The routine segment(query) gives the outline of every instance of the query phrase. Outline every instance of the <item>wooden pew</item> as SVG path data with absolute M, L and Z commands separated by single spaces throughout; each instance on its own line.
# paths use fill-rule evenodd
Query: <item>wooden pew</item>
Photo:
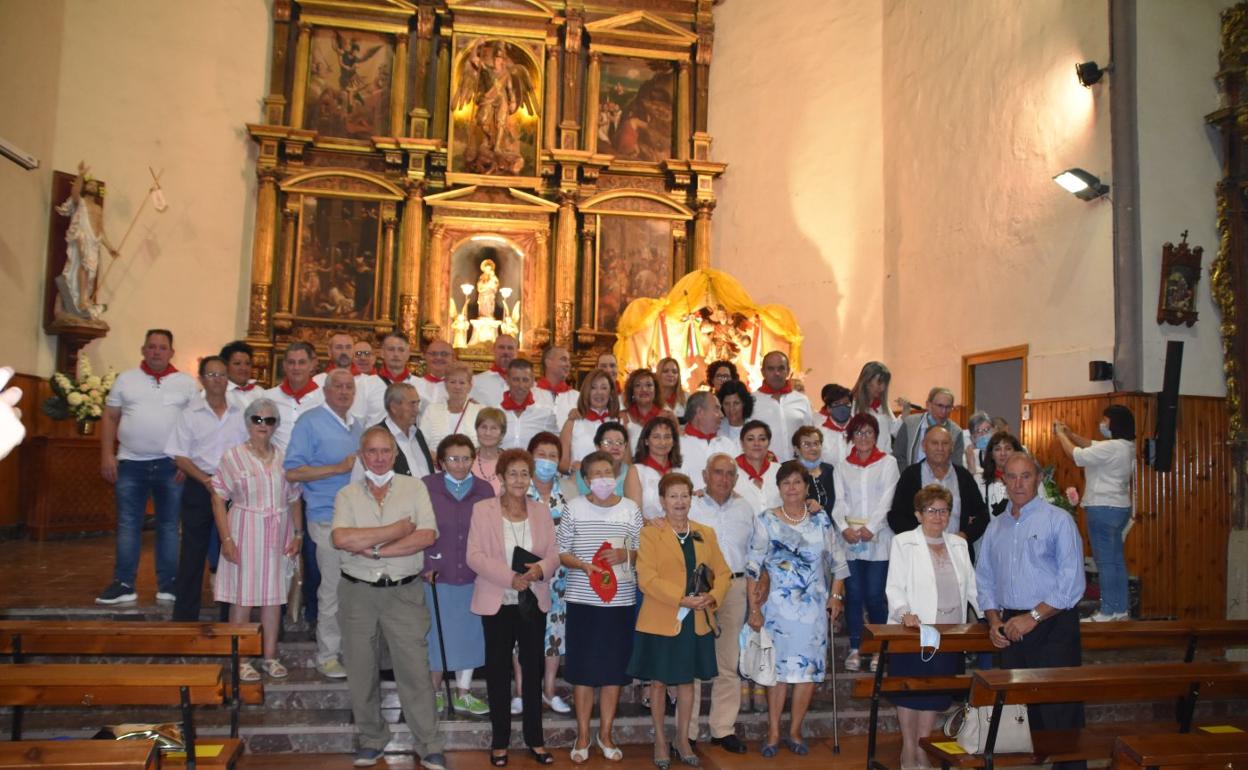
M 0 655 L 9 655 L 14 663 L 25 663 L 29 656 L 47 656 L 92 655 L 125 656 L 228 657 L 231 663 L 230 680 L 230 737 L 237 738 L 242 703 L 263 704 L 262 683 L 241 683 L 239 677 L 240 656 L 258 656 L 262 654 L 262 638 L 259 624 L 180 622 L 0 620 Z M 21 731 L 21 711 L 18 707 L 12 721 L 14 741 Z
M 221 705 L 225 700 L 225 687 L 222 680 L 222 666 L 213 664 L 156 664 L 134 665 L 100 664 L 1 664 L 0 669 L 0 706 L 177 706 L 181 708 L 183 736 L 187 749 L 186 766 L 193 770 L 200 759 L 206 764 L 231 767 L 241 750 L 241 740 L 224 738 L 222 749 L 213 757 L 197 757 L 193 707 L 197 705 Z
M 1235 697 L 1248 695 L 1248 664 L 1194 662 L 1190 663 L 1143 663 L 1072 667 L 975 671 L 969 701 L 972 706 L 992 706 L 993 712 L 984 754 L 976 755 L 943 749 L 944 742 L 924 738 L 919 742 L 929 756 L 941 762 L 942 767 L 984 767 L 990 770 L 997 765 L 1025 765 L 1107 758 L 1111 755 L 1113 743 L 1122 726 L 1104 725 L 1068 730 L 1032 730 L 1034 752 L 995 755 L 993 745 L 1004 706 L 1070 702 L 1121 702 L 1173 697 L 1188 697 L 1187 706 L 1179 718 L 1178 733 L 1188 733 L 1197 697 Z
M 1130 770 L 1168 768 L 1233 768 L 1235 763 L 1248 764 L 1248 732 L 1224 734 L 1159 734 L 1119 737 L 1114 741 L 1110 770 Z
M 86 768 L 108 770 L 156 770 L 159 766 L 159 753 L 154 743 L 147 741 L 70 740 L 66 741 L 21 741 L 0 743 L 0 767 L 4 770 L 35 770 L 45 768 Z

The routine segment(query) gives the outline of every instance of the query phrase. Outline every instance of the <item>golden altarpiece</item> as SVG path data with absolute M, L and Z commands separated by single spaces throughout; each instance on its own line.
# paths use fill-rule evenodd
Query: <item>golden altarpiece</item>
M 664 295 L 688 270 L 709 266 L 713 180 L 726 166 L 712 161 L 707 108 L 713 25 L 708 0 L 274 0 L 269 92 L 264 101 L 265 122 L 246 126 L 260 149 L 247 338 L 256 347 L 257 376 L 272 381 L 280 364 L 273 352 L 293 340 L 308 340 L 323 350 L 329 333 L 344 327 L 361 339 L 374 339 L 396 327 L 415 341 L 447 340 L 463 358 L 483 362 L 495 335 L 512 331 L 531 357 L 549 342 L 573 348 L 582 368 L 615 343 L 615 325 L 631 299 Z

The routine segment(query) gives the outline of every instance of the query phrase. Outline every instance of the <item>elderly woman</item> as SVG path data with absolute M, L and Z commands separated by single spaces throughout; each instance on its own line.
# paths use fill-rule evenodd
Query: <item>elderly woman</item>
M 734 378 L 718 388 L 715 392 L 720 403 L 724 416 L 721 422 L 719 434 L 739 442 L 743 425 L 750 420 L 753 413 L 754 403 L 754 397 L 750 392 L 746 384 Z
M 982 471 L 984 456 L 988 443 L 995 431 L 992 419 L 988 413 L 983 411 L 976 411 L 968 419 L 967 427 L 964 432 L 965 436 L 965 468 L 973 474 L 977 475 Z
M 833 623 L 841 611 L 845 579 L 850 573 L 829 517 L 810 515 L 806 503 L 810 477 L 799 461 L 787 461 L 775 473 L 782 503 L 756 516 L 747 565 L 748 624 L 754 629 L 766 628 L 774 643 L 777 684 L 768 690 L 768 732 L 761 751 L 765 758 L 775 757 L 780 743 L 780 722 L 790 684 L 793 690 L 789 735 L 783 742 L 794 754 L 804 755 L 809 752 L 800 732 L 817 682 L 824 681 L 827 655 L 828 624 L 824 607 L 830 612 Z M 767 596 L 763 597 L 759 581 L 765 572 L 769 579 Z M 828 574 L 834 579 L 829 591 Z
M 886 588 L 889 622 L 916 629 L 922 624 L 960 624 L 966 622 L 966 607 L 969 602 L 978 614 L 976 580 L 966 539 L 947 531 L 953 502 L 952 493 L 939 484 L 928 484 L 913 497 L 914 512 L 921 526 L 894 536 L 891 546 Z M 931 733 L 938 714 L 948 709 L 952 700 L 950 695 L 899 695 L 890 697 L 896 706 L 903 739 L 901 766 L 905 768 L 929 766 L 917 741 Z M 917 677 L 950 676 L 957 674 L 960 656 L 956 653 L 936 653 L 930 656 L 915 654 L 892 654 L 889 661 L 889 676 Z
M 475 503 L 467 540 L 467 564 L 477 573 L 471 598 L 471 611 L 480 616 L 486 642 L 486 679 L 492 730 L 491 766 L 506 766 L 512 725 L 508 694 L 512 670 L 512 649 L 517 648 L 523 676 L 522 719 L 524 740 L 533 758 L 540 764 L 552 764 L 554 758 L 543 746 L 541 684 L 546 614 L 550 604 L 550 581 L 560 561 L 552 518 L 546 504 L 528 498 L 534 468 L 533 457 L 523 450 L 514 449 L 501 452 L 496 469 L 502 480 L 502 494 Z
M 851 419 L 845 432 L 853 447 L 845 460 L 834 468 L 834 481 L 837 497 L 831 516 L 846 548 L 851 577 L 846 592 L 846 624 L 850 647 L 844 666 L 849 672 L 861 669 L 860 647 L 864 604 L 870 623 L 885 623 L 887 616 L 885 590 L 892 533 L 887 520 L 899 474 L 895 457 L 880 450 L 877 445 L 878 424 L 873 414 L 861 413 Z M 870 666 L 873 671 L 879 663 L 877 658 Z
M 496 472 L 497 459 L 501 451 L 500 446 L 507 429 L 506 416 L 502 410 L 494 407 L 485 407 L 478 412 L 474 425 L 476 436 L 476 457 L 471 468 L 472 474 L 488 482 L 497 494 L 501 491 L 501 482 Z
M 570 413 L 561 430 L 563 466 L 561 470 L 566 473 L 579 467 L 581 458 L 595 450 L 595 437 L 598 427 L 608 421 L 619 422 L 620 414 L 615 383 L 606 370 L 596 369 L 587 375 L 582 385 L 576 408 Z
M 876 418 L 880 434 L 876 441 L 881 451 L 887 453 L 891 452 L 891 439 L 901 427 L 901 421 L 894 416 L 889 406 L 889 385 L 891 381 L 891 372 L 884 363 L 876 361 L 870 361 L 863 366 L 853 388 L 853 414 L 870 414 Z
M 439 606 L 443 636 L 439 639 L 439 624 L 432 624 L 427 637 L 429 665 L 439 714 L 445 707 L 442 685 L 443 669 L 442 649 L 445 648 L 447 673 L 455 672 L 456 690 L 453 705 L 456 710 L 479 716 L 488 713 L 488 706 L 470 692 L 473 671 L 486 663 L 486 648 L 481 626 L 469 608 L 474 592 L 475 571 L 467 562 L 468 535 L 474 507 L 478 502 L 494 497 L 495 493 L 490 484 L 471 473 L 476 454 L 471 441 L 462 434 L 451 434 L 441 440 L 436 449 L 437 462 L 443 471 L 423 477 L 437 523 L 437 541 L 424 552 L 424 567 L 426 606 L 434 607 L 430 579 L 435 573 L 439 594 Z
M 659 488 L 661 479 L 672 470 L 681 466 L 681 460 L 678 437 L 679 432 L 675 419 L 668 414 L 662 414 L 646 424 L 640 436 L 639 445 L 625 480 L 624 495 L 635 501 L 639 501 L 644 519 L 648 522 L 663 517 Z
M 647 369 L 638 369 L 629 374 L 624 386 L 622 397 L 624 411 L 622 417 L 627 425 L 632 450 L 637 451 L 640 434 L 645 425 L 652 419 L 662 413 L 663 409 L 657 401 L 658 381 L 654 373 Z
M 1005 431 L 997 431 L 990 439 L 984 452 L 983 468 L 976 478 L 980 493 L 992 517 L 998 515 L 1008 507 L 1008 496 L 1003 480 L 1005 464 L 1011 454 L 1024 451 L 1021 443 L 1017 438 Z
M 450 365 L 443 382 L 447 393 L 447 400 L 443 402 L 422 403 L 423 409 L 420 419 L 420 428 L 430 446 L 436 447 L 446 435 L 457 434 L 468 435 L 475 427 L 477 417 L 483 406 L 469 399 L 472 373 L 468 364 L 457 362 Z
M 614 474 L 617 482 L 616 494 L 625 495 L 625 482 L 631 465 L 627 430 L 620 422 L 608 421 L 600 424 L 594 436 L 594 441 L 597 452 L 606 454 L 612 462 Z M 582 472 L 575 474 L 578 489 L 581 495 L 589 494 L 588 480 Z M 640 498 L 630 498 L 635 503 L 640 507 Z
M 735 459 L 739 470 L 734 491 L 748 502 L 752 511 L 757 512 L 776 507 L 781 503 L 775 480 L 778 467 L 770 451 L 771 429 L 768 424 L 760 420 L 751 420 L 742 427 L 740 441 L 743 452 Z
M 590 490 L 588 495 L 571 500 L 556 530 L 562 564 L 569 569 L 567 584 L 567 644 L 565 679 L 574 686 L 577 733 L 571 753 L 572 762 L 586 762 L 591 744 L 590 723 L 595 688 L 599 688 L 600 727 L 592 739 L 607 760 L 618 761 L 624 756 L 611 736 L 621 686 L 631 682 L 627 671 L 635 619 L 636 585 L 631 564 L 635 561 L 643 519 L 637 504 L 617 493 L 613 457 L 599 450 L 583 459 L 580 472 Z
M 687 395 L 683 389 L 680 365 L 675 358 L 668 357 L 660 360 L 655 369 L 659 387 L 657 400 L 661 407 L 672 411 L 679 420 L 684 414 Z
M 823 461 L 835 466 L 843 462 L 850 449 L 850 445 L 845 433 L 847 425 L 853 414 L 850 390 L 839 384 L 829 383 L 821 388 L 821 399 L 824 405 L 819 411 L 822 421 L 818 427 L 823 439 Z
M 1087 517 L 1088 532 L 1101 590 L 1101 608 L 1088 619 L 1095 622 L 1129 619 L 1128 582 L 1124 554 L 1125 533 L 1132 516 L 1132 486 L 1136 457 L 1135 441 L 1136 427 L 1133 413 L 1123 405 L 1109 405 L 1103 412 L 1098 428 L 1103 440 L 1093 441 L 1073 433 L 1063 422 L 1055 423 L 1054 431 L 1063 449 L 1085 473 L 1083 504 Z
M 808 491 L 808 499 L 814 501 L 818 509 L 830 515 L 836 499 L 834 480 L 834 467 L 823 460 L 823 433 L 817 428 L 810 426 L 802 426 L 795 431 L 792 440 L 795 457 L 803 466 L 811 477 L 811 487 Z
M 675 686 L 677 698 L 675 749 L 682 763 L 693 766 L 699 764 L 687 740 L 694 699 L 694 679 L 711 680 L 719 674 L 711 617 L 727 593 L 732 574 L 720 550 L 713 528 L 689 520 L 693 486 L 689 478 L 681 473 L 667 473 L 659 482 L 660 505 L 667 527 L 646 527 L 641 534 L 637 565 L 637 585 L 644 598 L 638 615 L 628 673 L 637 678 L 650 681 L 651 714 L 655 729 L 654 764 L 662 770 L 670 766 L 671 759 L 665 733 L 666 687 Z M 709 591 L 695 583 L 695 571 L 704 564 L 713 577 Z
M 288 673 L 277 654 L 281 606 L 286 602 L 294 560 L 299 554 L 303 535 L 300 485 L 287 482 L 283 468 L 283 452 L 271 442 L 281 419 L 275 402 L 263 397 L 248 404 L 244 416 L 248 436 L 245 442 L 225 451 L 211 483 L 213 515 L 221 543 L 221 555 L 214 588 L 215 600 L 230 604 L 229 621 L 234 624 L 248 622 L 252 607 L 259 607 L 263 635 L 263 672 L 273 678 L 285 678 Z M 244 681 L 257 681 L 262 677 L 251 662 L 240 665 L 240 678 Z

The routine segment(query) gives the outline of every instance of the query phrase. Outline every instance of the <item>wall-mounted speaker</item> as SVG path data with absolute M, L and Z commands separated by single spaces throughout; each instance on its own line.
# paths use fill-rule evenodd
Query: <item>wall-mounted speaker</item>
M 1113 363 L 1106 361 L 1091 361 L 1089 364 L 1089 381 L 1108 381 L 1113 379 Z
M 1146 441 L 1146 461 L 1155 471 L 1164 472 L 1172 471 L 1177 426 L 1182 358 L 1184 343 L 1180 341 L 1169 341 L 1167 345 L 1163 389 L 1157 396 L 1156 428 L 1154 438 Z

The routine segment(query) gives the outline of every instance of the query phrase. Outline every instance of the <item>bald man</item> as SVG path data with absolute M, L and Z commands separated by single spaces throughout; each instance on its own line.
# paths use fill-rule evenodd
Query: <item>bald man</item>
M 448 369 L 456 361 L 454 350 L 449 343 L 442 340 L 436 340 L 428 344 L 424 352 L 425 374 L 413 382 L 421 398 L 422 410 L 435 403 L 446 403 L 447 393 L 444 382 Z
M 780 351 L 771 351 L 764 356 L 763 363 L 764 383 L 756 393 L 752 418 L 765 422 L 772 430 L 770 449 L 781 462 L 793 459 L 792 436 L 800 426 L 815 426 L 814 415 L 809 399 L 802 393 L 794 389 L 790 376 L 790 366 L 788 356 Z
M 947 527 L 947 532 L 959 534 L 972 545 L 979 539 L 988 525 L 989 513 L 974 476 L 963 467 L 953 463 L 954 440 L 948 429 L 936 425 L 927 430 L 924 437 L 924 459 L 904 469 L 898 480 L 888 518 L 889 525 L 895 534 L 916 528 L 919 524 L 914 513 L 913 500 L 920 489 L 929 484 L 937 484 L 946 488 L 954 498 Z
M 518 353 L 518 343 L 515 337 L 503 334 L 496 339 L 493 348 L 493 363 L 489 369 L 474 376 L 470 397 L 478 403 L 497 408 L 502 404 L 503 394 L 508 388 L 508 366 Z

